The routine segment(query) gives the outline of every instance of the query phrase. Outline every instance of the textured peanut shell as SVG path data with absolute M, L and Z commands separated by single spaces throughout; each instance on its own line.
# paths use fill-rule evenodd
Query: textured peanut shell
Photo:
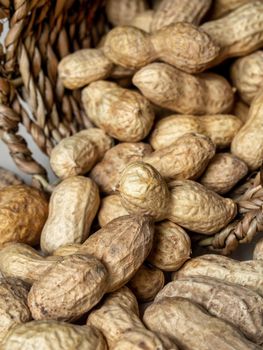
M 155 225 L 155 231 L 154 238 L 153 247 L 150 254 L 147 259 L 151 264 L 155 266 L 164 271 L 175 271 L 179 269 L 183 264 L 186 261 L 190 258 L 191 250 L 191 241 L 187 233 L 178 225 L 168 220 L 166 220 Z
M 0 250 L 0 271 L 4 277 L 15 278 L 19 279 L 29 284 L 32 284 L 36 281 L 50 269 L 53 264 L 59 260 L 59 257 L 50 257 L 46 258 L 41 255 L 36 250 L 29 246 L 24 244 L 18 243 L 8 245 Z
M 236 116 L 244 123 L 247 121 L 249 114 L 249 106 L 246 104 L 240 99 L 238 99 L 235 103 L 232 110 L 232 113 Z
M 23 185 L 14 185 L 6 187 L 0 189 L 0 249 L 6 244 L 12 242 L 17 242 L 26 243 L 33 246 L 39 243 L 41 231 L 46 221 L 48 213 L 48 201 L 44 193 L 39 190 L 29 186 L 21 184 Z
M 245 177 L 248 171 L 247 165 L 241 160 L 236 157 L 230 153 L 217 153 L 214 157 L 210 162 L 204 173 L 200 179 L 200 183 L 209 189 L 215 192 L 220 194 L 224 194 L 230 191 L 238 182 L 240 180 Z
M 215 0 L 213 3 L 211 18 L 216 19 L 222 17 L 226 15 L 230 12 L 234 10 L 239 7 L 243 6 L 243 5 L 251 2 L 251 0 Z
M 31 320 L 31 315 L 27 303 L 28 286 L 24 283 L 16 279 L 8 279 L 0 278 L 0 343 L 10 328 L 18 324 L 27 322 Z
M 80 176 L 76 176 L 74 177 L 70 177 L 64 180 L 57 186 L 53 192 L 50 200 L 49 215 L 41 235 L 41 250 L 46 253 L 51 253 L 61 246 L 73 243 L 81 243 L 88 237 L 89 233 L 90 227 L 99 207 L 100 200 L 98 187 L 96 185 L 91 179 Z
M 263 130 L 263 87 L 254 99 L 250 107 L 248 119 L 242 128 L 238 132 L 234 138 L 231 145 L 231 152 L 246 163 L 250 170 L 255 170 L 261 166 L 263 157 L 263 136 L 262 138 Z
M 76 255 L 64 256 L 39 280 L 34 283 L 28 295 L 28 304 L 33 317 L 36 320 L 50 319 L 62 321 L 68 321 L 77 319 L 83 314 L 87 312 L 100 301 L 106 291 L 108 274 L 106 269 L 102 263 L 96 258 L 87 254 L 85 255 Z
M 257 51 L 249 55 L 241 58 L 240 58 L 234 62 L 231 68 L 231 79 L 234 85 L 237 89 L 240 96 L 245 103 L 250 104 L 254 98 L 257 94 L 263 84 L 263 51 Z
M 91 170 L 90 176 L 98 185 L 101 191 L 106 193 L 110 193 L 116 190 L 116 186 L 118 185 L 121 173 L 129 163 L 134 162 L 132 161 L 142 160 L 145 155 L 149 155 L 152 151 L 152 147 L 148 144 L 139 142 L 141 143 L 121 143 L 113 147 L 106 152 L 101 162 L 100 162 Z
M 113 220 L 88 238 L 81 247 L 80 252 L 87 253 L 97 257 L 106 266 L 109 276 L 107 287 L 107 293 L 119 289 L 128 282 L 136 272 L 149 254 L 152 247 L 153 237 L 153 226 L 150 221 L 149 217 L 140 217 L 128 215 Z
M 263 312 L 263 298 L 255 292 L 247 288 L 228 283 L 227 282 L 208 277 L 188 277 L 184 278 L 178 279 L 166 285 L 158 294 L 155 299 L 155 302 L 167 297 L 182 297 L 194 302 L 205 308 L 210 314 L 230 323 L 235 326 L 249 339 L 259 344 L 263 343 L 263 330 L 262 326 Z
M 199 133 L 208 136 L 216 146 L 218 148 L 225 148 L 230 145 L 234 137 L 242 126 L 242 122 L 236 117 L 232 115 L 225 114 L 221 115 L 207 115 L 203 116 L 185 115 L 171 115 L 160 120 L 156 124 L 150 137 L 150 142 L 155 151 L 171 145 L 179 138 L 187 133 L 192 133 L 190 132 Z
M 153 63 L 148 65 L 136 72 L 133 78 L 133 83 L 141 92 L 145 97 L 158 106 L 183 114 L 194 114 L 194 115 L 227 113 L 230 110 L 233 103 L 233 92 L 228 82 L 221 76 L 211 73 L 204 73 L 194 76 L 177 69 L 164 63 Z
M 126 286 L 124 286 L 119 289 L 109 294 L 108 293 L 106 297 L 103 301 L 103 305 L 106 306 L 113 305 L 117 305 L 130 310 L 132 312 L 139 316 L 139 308 L 137 300 L 135 296 L 131 290 Z
M 105 131 L 109 135 L 120 141 L 133 142 L 137 142 L 145 138 L 148 134 L 152 126 L 154 118 L 153 110 L 147 99 L 138 92 L 122 88 L 115 83 L 104 81 L 97 81 L 82 90 L 82 101 L 86 112 L 92 122 L 97 126 Z
M 167 214 L 167 218 L 172 221 L 189 230 L 207 235 L 209 235 L 217 232 L 224 227 L 235 217 L 237 209 L 236 205 L 232 199 L 222 197 L 198 183 L 190 180 L 173 181 L 169 184 L 171 195 L 169 212 Z
M 107 346 L 101 333 L 95 328 L 87 326 L 80 326 L 62 322 L 44 320 L 42 321 L 34 321 L 19 325 L 10 331 L 1 346 L 1 350 L 38 350 L 42 349 L 55 350 L 76 350 L 107 350 Z
M 222 281 L 231 283 L 249 288 L 254 291 L 263 296 L 263 281 L 262 277 L 263 269 L 263 264 L 261 260 L 237 261 L 228 257 L 212 254 L 208 254 L 190 260 L 178 271 L 173 275 L 173 279 L 184 277 L 206 276 L 218 279 Z
M 263 239 L 260 239 L 255 246 L 253 253 L 253 259 L 256 260 L 263 260 Z
M 50 163 L 53 170 L 57 176 L 63 179 L 72 176 L 85 174 L 94 166 L 97 161 L 101 160 L 104 154 L 112 145 L 112 139 L 108 136 L 107 136 L 103 130 L 96 128 L 89 128 L 91 129 L 84 130 L 77 133 L 72 136 L 62 139 L 57 146 L 54 147 L 50 156 Z
M 209 138 L 200 134 L 188 133 L 178 138 L 174 143 L 169 146 L 156 151 L 143 158 L 144 162 L 153 166 L 160 174 L 160 175 L 166 179 L 172 179 L 176 180 L 185 179 L 196 179 L 201 175 L 215 154 L 215 146 Z
M 148 302 L 153 300 L 156 295 L 164 286 L 165 282 L 165 278 L 164 274 L 160 269 L 144 265 L 143 264 L 130 281 L 128 285 L 134 293 L 139 301 L 144 302 Z
M 113 67 L 113 63 L 103 54 L 102 50 L 98 49 L 82 49 L 75 52 L 63 58 L 58 65 L 58 69 L 59 77 L 65 87 L 69 89 L 77 89 L 87 85 L 92 82 L 100 79 L 104 79 L 108 77 Z
M 136 15 L 144 11 L 148 8 L 148 5 L 146 0 L 121 0 L 123 1 L 115 0 L 108 0 L 106 3 L 106 12 L 108 20 L 115 26 L 125 25 L 129 24 Z
M 165 218 L 167 214 L 167 210 L 170 199 L 169 191 L 166 183 L 157 170 L 150 165 L 142 162 L 134 162 L 127 166 L 123 172 L 122 172 L 118 188 L 121 198 L 121 202 L 124 207 L 129 213 L 137 215 L 150 215 L 155 221 L 159 221 Z
M 108 223 L 114 219 L 129 214 L 127 210 L 122 206 L 120 196 L 116 194 L 117 195 L 110 195 L 103 198 L 101 202 L 101 206 L 98 215 L 98 220 L 101 227 L 105 226 Z
M 7 169 L 0 167 L 0 188 L 6 187 L 12 185 L 18 185 L 23 183 L 23 180 L 21 179 L 15 174 Z
M 143 12 L 137 14 L 129 24 L 130 25 L 134 27 L 138 28 L 148 33 L 149 33 L 151 29 L 151 25 L 154 13 L 154 11 L 152 10 L 147 10 Z
M 52 255 L 55 256 L 66 256 L 76 254 L 79 250 L 81 246 L 81 244 L 76 243 L 74 244 L 70 244 L 62 246 L 55 250 Z
M 252 1 L 236 9 L 222 18 L 204 23 L 200 28 L 208 33 L 215 43 L 221 47 L 220 53 L 214 62 L 214 64 L 218 64 L 227 58 L 234 57 L 244 56 L 254 51 L 262 46 L 263 40 L 263 18 L 262 14 L 263 8 L 263 1 Z
M 165 298 L 155 303 L 148 307 L 144 315 L 143 320 L 147 327 L 153 331 L 169 338 L 177 343 L 182 350 L 190 350 L 195 349 L 198 343 L 198 350 L 209 350 L 213 349 L 224 350 L 258 350 L 261 348 L 248 340 L 235 328 L 222 320 L 210 315 L 201 307 L 184 298 L 175 297 L 173 298 Z
M 176 22 L 185 22 L 192 23 L 198 25 L 208 10 L 211 4 L 211 0 L 194 0 L 190 1 L 184 0 L 163 0 L 157 8 L 154 14 L 151 27 L 152 32 Z

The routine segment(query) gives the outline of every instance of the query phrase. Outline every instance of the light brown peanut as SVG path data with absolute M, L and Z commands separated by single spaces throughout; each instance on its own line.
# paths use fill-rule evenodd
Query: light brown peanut
M 109 274 L 109 278 L 107 284 L 107 292 L 111 292 L 120 288 L 127 283 L 140 267 L 149 254 L 152 247 L 154 230 L 149 218 L 150 217 L 140 217 L 129 215 L 127 216 L 123 216 L 112 221 L 95 233 L 90 236 L 84 243 L 80 249 L 80 253 L 87 253 L 97 257 L 105 266 Z
M 204 23 L 200 28 L 208 33 L 215 43 L 221 47 L 220 52 L 213 64 L 217 64 L 230 57 L 235 57 L 244 56 L 254 51 L 262 46 L 263 40 L 263 1 L 252 1 L 236 9 L 222 18 L 212 21 Z
M 99 191 L 95 183 L 91 179 L 80 176 L 74 176 L 63 180 L 54 190 L 51 197 L 48 218 L 41 234 L 41 250 L 46 253 L 51 253 L 61 246 L 72 243 L 81 243 L 88 237 L 89 233 L 90 227 L 99 207 L 100 200 Z
M 71 350 L 75 349 L 82 350 L 107 350 L 107 346 L 101 333 L 96 328 L 88 326 L 80 326 L 62 322 L 44 320 L 42 321 L 34 321 L 19 325 L 9 331 L 9 332 L 0 348 L 3 350 L 19 350 L 26 349 L 37 350 L 41 349 L 56 350 Z
M 142 93 L 146 97 L 153 103 L 159 106 L 179 113 L 200 115 L 205 114 L 215 114 L 226 113 L 231 109 L 233 102 L 233 92 L 231 87 L 227 81 L 221 76 L 211 73 L 204 73 L 194 76 L 183 72 L 175 68 L 164 63 L 153 63 L 148 65 L 136 72 L 133 78 L 133 83 Z
M 222 17 L 226 15 L 230 12 L 246 4 L 251 2 L 251 0 L 215 0 L 213 3 L 212 11 L 211 16 L 214 20 L 215 19 Z
M 98 185 L 101 191 L 107 193 L 111 193 L 115 191 L 117 186 L 119 182 L 120 176 L 122 172 L 129 163 L 139 160 L 142 160 L 144 156 L 148 155 L 153 151 L 150 145 L 146 143 L 121 143 L 111 148 L 111 149 L 106 152 L 101 162 L 100 162 L 91 170 L 90 176 Z
M 139 307 L 137 299 L 133 293 L 127 286 L 123 286 L 117 290 L 108 294 L 107 295 L 103 301 L 103 305 L 105 306 L 114 305 L 118 305 L 124 308 L 126 308 L 130 310 L 138 316 L 139 316 Z
M 55 250 L 52 255 L 55 256 L 66 256 L 76 254 L 79 250 L 81 246 L 81 244 L 77 243 L 72 244 L 64 245 Z
M 135 142 L 142 140 L 147 136 L 152 126 L 154 118 L 154 114 L 150 104 L 145 97 L 134 91 L 122 88 L 115 83 L 104 81 L 98 81 L 90 84 L 89 86 L 82 90 L 82 99 L 85 111 L 93 123 L 104 130 L 109 135 L 120 141 Z
M 46 221 L 48 213 L 48 201 L 44 193 L 39 190 L 29 186 L 23 184 L 19 185 L 14 185 L 5 187 L 0 189 L 0 249 L 6 244 L 12 242 L 17 242 L 26 243 L 33 246 L 39 243 L 41 231 Z
M 143 319 L 147 327 L 156 333 L 167 337 L 178 344 L 182 350 L 190 350 L 195 349 L 198 343 L 198 350 L 209 350 L 213 349 L 224 350 L 258 350 L 261 348 L 248 340 L 235 328 L 226 322 L 210 315 L 201 307 L 184 298 L 175 297 L 173 298 L 165 298 L 153 304 L 146 309 Z
M 107 35 L 104 42 L 103 49 L 104 54 L 115 64 L 131 69 L 138 69 L 156 60 L 160 60 L 172 65 L 188 73 L 197 73 L 203 71 L 210 66 L 219 53 L 219 46 L 215 45 L 208 35 L 197 27 L 189 23 L 181 23 L 179 22 L 163 28 L 152 34 L 148 34 L 138 28 L 129 26 L 117 27 L 110 31 Z M 191 53 L 189 56 L 189 47 L 191 47 Z
M 125 25 L 129 24 L 136 15 L 144 11 L 148 8 L 147 1 L 145 0 L 122 0 L 121 2 L 118 0 L 108 0 L 106 3 L 106 11 L 107 17 L 109 20 L 114 26 Z
M 148 33 L 151 31 L 151 26 L 154 13 L 154 11 L 152 10 L 147 10 L 143 12 L 137 14 L 129 24 L 131 26 L 135 27 L 144 31 Z
M 250 104 L 254 98 L 257 94 L 263 84 L 263 51 L 257 51 L 249 55 L 241 58 L 240 58 L 234 62 L 231 68 L 231 77 L 233 84 L 237 89 L 240 96 L 245 103 Z
M 204 307 L 210 314 L 230 323 L 235 326 L 247 337 L 251 340 L 259 344 L 263 343 L 263 331 L 262 327 L 263 307 L 263 298 L 255 292 L 247 288 L 239 286 L 212 278 L 199 276 L 201 277 L 192 277 L 180 278 L 166 285 L 158 294 L 155 299 L 155 302 L 167 297 L 181 297 L 186 298 Z
M 232 199 L 222 197 L 198 183 L 190 180 L 181 180 L 173 181 L 169 184 L 171 195 L 170 199 L 169 212 L 167 214 L 167 218 L 172 221 L 189 230 L 207 235 L 209 235 L 217 232 L 224 227 L 235 217 L 237 209 L 236 210 L 236 205 Z
M 242 128 L 238 132 L 234 138 L 231 145 L 231 152 L 246 163 L 250 170 L 255 170 L 261 166 L 263 157 L 263 136 L 262 138 L 263 130 L 263 87 L 254 99 L 250 107 L 248 119 Z
M 58 65 L 58 69 L 59 77 L 65 87 L 71 89 L 77 89 L 89 84 L 94 81 L 101 79 L 106 79 L 110 74 L 113 68 L 113 64 L 104 54 L 102 50 L 98 49 L 83 49 L 75 52 L 63 58 Z
M 102 263 L 95 257 L 86 254 L 84 255 L 71 255 L 63 257 L 51 267 L 49 271 L 37 281 L 32 286 L 28 296 L 28 304 L 33 317 L 35 320 L 49 319 L 65 321 L 75 320 L 88 311 L 100 301 L 106 291 L 108 274 L 106 269 Z
M 91 170 L 94 165 L 103 158 L 105 152 L 110 149 L 113 144 L 113 142 L 111 138 L 105 134 L 103 130 L 96 128 L 89 128 L 91 129 L 84 130 L 77 133 L 72 136 L 62 139 L 57 146 L 54 147 L 50 156 L 50 163 L 53 170 L 57 176 L 63 179 L 72 176 L 84 174 Z
M 261 260 L 237 261 L 228 257 L 212 254 L 208 254 L 190 260 L 178 271 L 174 274 L 173 279 L 185 277 L 205 276 L 215 278 L 220 280 L 249 288 L 255 291 L 263 297 L 263 282 L 262 278 L 263 268 L 263 264 Z
M 101 206 L 98 215 L 98 220 L 101 227 L 105 226 L 106 224 L 115 219 L 119 217 L 124 216 L 129 214 L 127 210 L 123 207 L 121 203 L 121 199 L 120 195 L 116 194 L 115 194 L 104 197 L 101 202 Z
M 128 212 L 132 214 L 151 216 L 155 221 L 159 221 L 165 218 L 167 214 L 167 210 L 170 199 L 169 191 L 166 183 L 157 170 L 150 165 L 142 162 L 134 162 L 127 166 L 123 172 L 122 172 L 118 188 L 121 198 L 121 203 Z
M 1 188 L 12 185 L 18 185 L 23 183 L 23 180 L 18 177 L 17 175 L 10 171 L 4 168 L 0 167 L 0 188 Z
M 232 113 L 236 116 L 244 123 L 247 121 L 249 114 L 249 106 L 243 102 L 243 101 L 239 99 L 240 100 L 235 101 L 235 103 L 232 110 Z
M 260 239 L 255 246 L 253 253 L 253 259 L 256 260 L 263 260 L 263 239 Z
M 210 162 L 204 173 L 200 179 L 200 183 L 209 189 L 215 192 L 220 194 L 224 194 L 228 192 L 237 184 L 239 180 L 246 176 L 248 169 L 247 165 L 242 161 L 230 153 L 217 153 L 214 157 Z
M 181 136 L 191 132 L 203 134 L 209 137 L 218 149 L 228 147 L 231 143 L 234 137 L 242 126 L 242 122 L 236 117 L 232 115 L 221 115 L 207 115 L 203 116 L 183 115 L 171 115 L 160 120 L 156 124 L 150 137 L 150 142 L 153 148 L 157 150 L 170 146 Z

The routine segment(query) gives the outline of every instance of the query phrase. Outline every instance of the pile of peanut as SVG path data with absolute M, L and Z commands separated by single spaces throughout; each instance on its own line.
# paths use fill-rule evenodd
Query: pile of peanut
M 81 89 L 83 109 L 93 126 L 64 139 L 51 151 L 50 164 L 59 180 L 50 193 L 25 184 L 13 174 L 0 168 L 0 350 L 252 350 L 262 349 L 263 339 L 263 239 L 256 246 L 252 260 L 242 262 L 216 254 L 206 254 L 192 258 L 191 238 L 198 234 L 209 238 L 236 219 L 237 205 L 230 193 L 248 173 L 259 169 L 263 159 L 263 50 L 263 1 L 237 0 L 158 0 L 107 0 L 106 13 L 111 27 L 96 48 L 80 50 L 66 57 L 59 63 L 58 73 L 66 89 Z

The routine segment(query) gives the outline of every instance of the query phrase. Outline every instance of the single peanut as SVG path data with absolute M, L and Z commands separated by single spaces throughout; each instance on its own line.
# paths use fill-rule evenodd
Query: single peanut
M 101 202 L 101 206 L 98 215 L 98 220 L 101 227 L 105 226 L 106 224 L 115 219 L 119 217 L 124 216 L 129 214 L 127 210 L 122 206 L 121 202 L 121 198 L 118 194 L 115 194 L 104 197 Z
M 121 2 L 118 0 L 108 0 L 106 3 L 106 12 L 108 20 L 115 26 L 124 25 L 126 25 L 130 23 L 136 15 L 144 11 L 148 8 L 147 1 L 145 0 L 122 0 Z
M 253 253 L 253 259 L 256 260 L 263 260 L 263 239 L 260 239 L 255 246 Z
M 1 188 L 12 185 L 18 185 L 23 183 L 23 180 L 18 177 L 17 175 L 10 171 L 1 167 L 0 168 L 0 188 Z
M 151 31 L 151 26 L 154 13 L 154 11 L 152 10 L 146 10 L 146 11 L 139 13 L 135 16 L 129 24 L 131 26 L 135 27 L 144 31 L 148 33 Z

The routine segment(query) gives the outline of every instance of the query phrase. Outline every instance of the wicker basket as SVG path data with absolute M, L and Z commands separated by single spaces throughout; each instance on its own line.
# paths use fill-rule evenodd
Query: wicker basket
M 0 97 L 0 130 L 3 140 L 9 148 L 10 154 L 18 168 L 28 174 L 46 176 L 46 170 L 33 158 L 25 140 L 18 133 L 19 123 L 23 124 L 38 146 L 45 154 L 49 155 L 53 147 L 63 138 L 91 125 L 81 106 L 80 99 L 80 91 L 69 91 L 64 88 L 58 78 L 57 67 L 59 60 L 69 53 L 81 48 L 94 46 L 105 31 L 106 25 L 102 0 L 0 0 L 0 30 L 2 34 L 8 32 L 2 40 L 3 44 L 0 51 L 1 59 Z M 250 242 L 257 232 L 263 231 L 263 191 L 260 173 L 253 175 L 237 190 L 232 193 L 237 202 L 239 210 L 237 219 L 216 235 L 203 240 L 197 237 L 200 245 L 224 254 L 228 254 L 235 250 L 239 243 Z

